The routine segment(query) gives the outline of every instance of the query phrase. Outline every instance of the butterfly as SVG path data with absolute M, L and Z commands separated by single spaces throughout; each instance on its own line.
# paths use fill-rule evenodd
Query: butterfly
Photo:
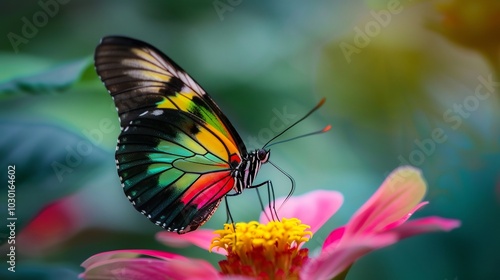
M 195 230 L 206 222 L 214 213 L 225 196 L 232 191 L 238 195 L 245 189 L 263 185 L 252 185 L 261 165 L 269 161 L 270 150 L 263 148 L 248 152 L 241 138 L 231 123 L 204 89 L 180 67 L 162 52 L 147 43 L 131 38 L 115 36 L 103 37 L 95 52 L 95 67 L 97 73 L 112 97 L 118 113 L 121 129 L 115 153 L 117 170 L 124 192 L 137 211 L 148 217 L 151 221 L 167 230 L 181 234 Z

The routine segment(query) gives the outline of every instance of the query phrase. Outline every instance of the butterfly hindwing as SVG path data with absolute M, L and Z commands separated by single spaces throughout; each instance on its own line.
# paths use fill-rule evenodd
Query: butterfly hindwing
M 164 54 L 149 44 L 129 38 L 112 36 L 103 38 L 96 50 L 95 57 L 96 70 L 113 98 L 119 115 L 122 131 L 119 137 L 116 155 L 117 168 L 124 191 L 136 209 L 145 215 L 155 223 L 169 230 L 184 233 L 195 229 L 208 220 L 220 203 L 222 198 L 235 186 L 235 179 L 231 173 L 231 166 L 240 163 L 247 150 L 239 135 L 209 95 L 183 70 Z
M 230 173 L 229 157 L 228 150 L 218 150 L 218 145 L 211 145 L 197 140 L 196 135 L 205 134 L 203 139 L 210 141 L 217 141 L 217 131 L 211 130 L 209 125 L 200 121 L 188 113 L 165 109 L 155 109 L 152 113 L 148 111 L 130 122 L 120 135 L 116 153 L 118 172 L 123 183 L 124 192 L 138 211 L 148 216 L 153 222 L 173 231 L 181 231 L 192 230 L 206 221 L 213 212 L 212 208 L 219 204 L 223 196 L 231 190 L 234 184 L 234 179 Z

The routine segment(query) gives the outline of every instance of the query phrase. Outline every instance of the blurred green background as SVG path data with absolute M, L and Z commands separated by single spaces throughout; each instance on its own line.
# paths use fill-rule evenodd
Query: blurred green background
M 495 279 L 500 277 L 498 262 L 500 227 L 500 98 L 498 86 L 500 79 L 500 7 L 498 1 L 296 1 L 247 1 L 243 0 L 189 1 L 96 1 L 60 0 L 22 1 L 2 0 L 0 4 L 0 128 L 1 179 L 7 182 L 7 165 L 16 165 L 17 273 L 7 272 L 5 244 L 1 249 L 0 279 L 75 279 L 82 270 L 79 264 L 95 253 L 118 249 L 158 249 L 209 260 L 215 264 L 221 257 L 196 248 L 168 248 L 155 241 L 153 234 L 161 230 L 135 211 L 122 193 L 114 164 L 114 149 L 119 129 L 116 112 L 111 99 L 93 69 L 92 55 L 99 39 L 106 35 L 125 35 L 149 42 L 167 54 L 192 75 L 212 96 L 236 127 L 249 148 L 256 148 L 278 132 L 273 130 L 273 119 L 283 126 L 304 114 L 323 97 L 328 98 L 324 107 L 291 131 L 288 136 L 300 135 L 332 124 L 332 132 L 275 146 L 272 150 L 272 160 L 294 177 L 297 183 L 296 195 L 316 189 L 338 190 L 346 196 L 343 207 L 314 238 L 309 247 L 314 251 L 332 229 L 343 224 L 378 187 L 388 173 L 400 165 L 409 164 L 421 168 L 428 183 L 428 206 L 416 213 L 417 217 L 435 215 L 462 220 L 462 226 L 455 231 L 414 237 L 368 255 L 354 265 L 346 279 Z M 248 191 L 239 197 L 230 198 L 231 211 L 236 220 L 258 219 L 255 191 Z M 289 180 L 270 166 L 264 166 L 256 181 L 272 179 L 278 196 L 286 195 L 290 188 Z M 205 228 L 218 228 L 227 218 L 222 206 Z M 0 196 L 1 221 L 6 224 L 7 188 L 4 182 Z M 5 226 L 0 226 L 2 239 L 7 238 Z

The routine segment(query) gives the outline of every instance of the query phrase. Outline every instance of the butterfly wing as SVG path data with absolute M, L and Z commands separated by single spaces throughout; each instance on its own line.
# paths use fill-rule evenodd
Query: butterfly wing
M 246 152 L 246 148 L 241 138 L 229 121 L 209 95 L 180 67 L 173 61 L 156 48 L 144 42 L 126 37 L 110 36 L 102 39 L 95 52 L 95 59 L 96 71 L 112 96 L 117 108 L 122 128 L 144 111 L 153 108 L 166 108 L 188 112 L 198 117 L 218 130 L 234 143 L 236 143 L 240 154 Z
M 195 229 L 210 217 L 224 195 L 230 191 L 234 184 L 234 179 L 231 175 L 228 160 L 228 152 L 223 143 L 218 137 L 222 135 L 205 123 L 201 122 L 191 114 L 167 109 L 156 109 L 152 111 L 147 111 L 132 121 L 124 130 L 119 137 L 116 155 L 118 170 L 125 193 L 137 210 L 144 214 L 156 224 L 162 226 L 168 230 L 182 233 Z
M 105 37 L 97 48 L 95 56 L 96 70 L 112 96 L 117 108 L 122 128 L 118 141 L 116 156 L 118 171 L 125 193 L 137 210 L 144 214 L 155 223 L 171 231 L 183 233 L 196 229 L 209 219 L 218 206 L 222 198 L 231 190 L 235 183 L 230 170 L 232 162 L 240 163 L 242 153 L 246 153 L 245 147 L 238 134 L 214 102 L 196 82 L 171 60 L 155 48 L 143 42 L 123 37 Z

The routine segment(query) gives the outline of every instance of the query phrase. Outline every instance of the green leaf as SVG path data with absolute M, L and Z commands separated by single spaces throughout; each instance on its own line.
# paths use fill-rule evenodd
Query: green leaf
M 94 179 L 100 175 L 100 170 L 107 164 L 114 164 L 113 156 L 111 152 L 103 150 L 88 139 L 55 126 L 42 123 L 33 123 L 33 121 L 21 121 L 1 120 L 0 129 L 3 135 L 0 139 L 1 169 L 0 176 L 3 182 L 8 182 L 8 166 L 15 166 L 15 200 L 16 233 L 36 215 L 43 206 L 50 202 L 67 195 L 85 186 L 90 178 Z M 7 214 L 7 190 L 5 187 L 0 194 L 0 208 L 6 210 L 1 212 Z M 0 244 L 7 239 L 8 228 L 3 227 L 0 232 Z
M 37 73 L 13 78 L 0 84 L 0 95 L 25 93 L 32 94 L 44 94 L 48 93 L 59 92 L 69 87 L 73 84 L 81 80 L 86 80 L 97 76 L 94 73 L 92 61 L 88 57 L 71 62 L 56 66 L 57 67 L 47 68 Z M 3 64 L 2 67 L 6 67 Z
M 16 77 L 33 75 L 39 72 L 49 69 L 54 66 L 54 62 L 46 58 L 39 57 L 28 55 L 13 55 L 10 53 L 0 53 L 0 59 L 1 63 L 0 72 L 0 84 L 1 84 Z

